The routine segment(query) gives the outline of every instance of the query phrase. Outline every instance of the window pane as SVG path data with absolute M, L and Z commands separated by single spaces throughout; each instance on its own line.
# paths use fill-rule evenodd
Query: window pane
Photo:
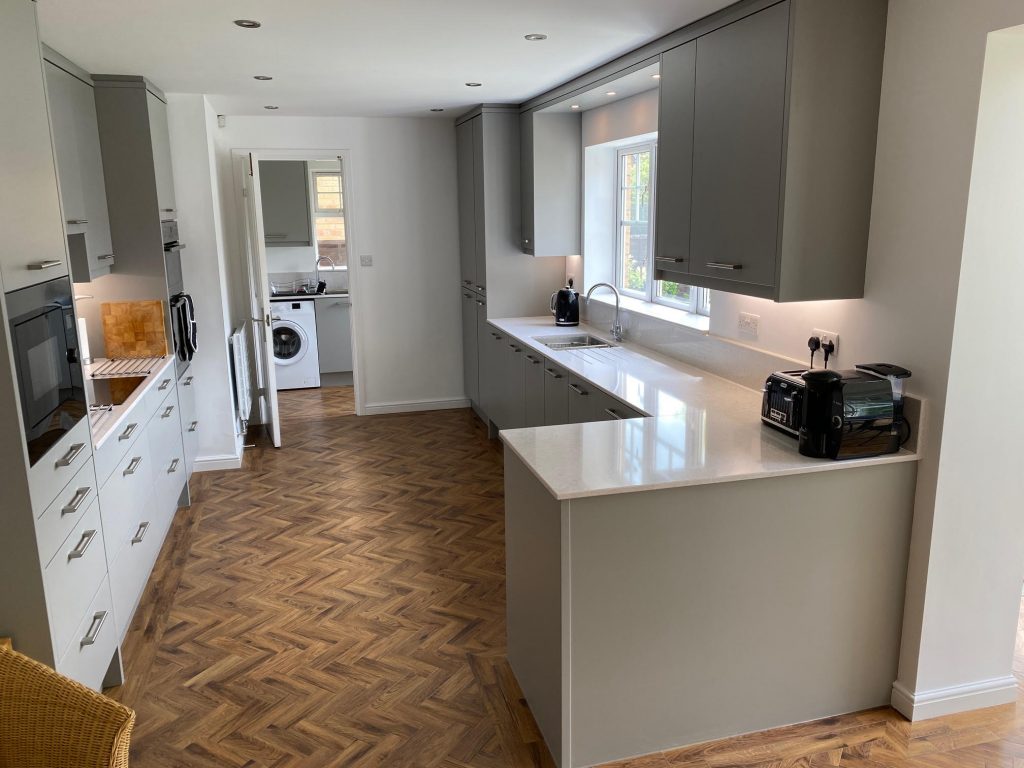
M 316 199 L 316 211 L 324 211 L 341 210 L 343 206 L 340 175 L 328 173 L 317 173 L 315 177 Z
M 330 175 L 318 174 L 316 177 L 316 187 L 318 192 L 340 192 L 340 178 L 336 175 Z
M 647 249 L 646 224 L 634 223 L 624 223 L 620 229 L 622 240 L 620 244 L 622 256 L 622 266 L 621 285 L 628 290 L 642 292 L 646 291 L 647 279 Z M 642 227 L 643 233 L 639 232 Z
M 644 150 L 621 154 L 619 174 L 620 214 L 619 239 L 620 267 L 622 271 L 619 277 L 621 287 L 628 291 L 646 294 L 649 279 L 648 268 L 650 249 L 650 169 L 651 151 Z
M 317 210 L 341 210 L 341 197 L 340 193 L 325 193 L 317 192 Z
M 328 260 L 336 267 L 345 266 L 347 262 L 347 251 L 345 239 L 345 231 L 344 218 L 340 216 L 318 216 L 316 222 L 316 238 L 318 259 L 325 261 L 320 267 L 329 267 Z

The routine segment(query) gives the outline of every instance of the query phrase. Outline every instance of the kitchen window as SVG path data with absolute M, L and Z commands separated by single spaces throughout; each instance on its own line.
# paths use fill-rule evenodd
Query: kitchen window
M 654 279 L 654 210 L 653 199 L 655 186 L 657 147 L 654 141 L 621 147 L 617 151 L 616 193 L 617 203 L 616 264 L 616 284 L 622 294 L 641 300 L 708 316 L 710 310 L 709 290 Z
M 347 269 L 347 255 L 344 212 L 344 200 L 341 174 L 333 171 L 315 171 L 313 175 L 314 217 L 317 263 L 318 270 Z

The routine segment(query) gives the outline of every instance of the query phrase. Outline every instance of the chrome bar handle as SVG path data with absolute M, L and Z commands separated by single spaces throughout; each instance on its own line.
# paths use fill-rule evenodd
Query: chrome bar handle
M 83 557 L 97 534 L 97 530 L 91 529 L 84 532 L 79 542 L 73 550 L 69 552 L 67 557 L 69 561 Z
M 688 260 L 686 258 L 676 257 L 659 257 L 654 258 L 656 262 L 680 263 L 684 263 Z
M 618 420 L 622 420 L 624 417 L 617 413 L 613 408 L 607 408 L 603 411 L 614 419 Z
M 167 471 L 168 475 L 169 474 L 176 472 L 180 462 L 180 458 L 174 458 L 171 463 Z
M 127 440 L 131 437 L 138 426 L 138 423 L 130 423 L 125 429 L 118 437 L 118 440 L 121 441 Z
M 523 356 L 527 360 L 531 362 L 531 364 L 540 364 L 541 361 L 535 358 L 531 355 L 527 354 Z
M 545 368 L 545 373 L 555 379 L 561 379 L 562 375 L 558 373 L 553 369 Z
M 77 458 L 85 447 L 85 443 L 77 443 L 72 445 L 69 449 L 56 463 L 56 467 L 63 467 L 70 466 Z
M 166 407 L 161 417 L 165 419 L 170 417 L 174 410 L 175 406 L 171 405 Z
M 99 633 L 108 615 L 108 611 L 101 611 L 94 614 L 91 624 L 86 634 L 80 642 L 80 649 L 94 644 Z
M 581 389 L 578 385 L 570 383 L 568 386 L 573 391 L 579 395 L 584 396 L 588 395 L 589 393 Z
M 115 255 L 112 253 L 108 254 L 104 254 L 97 257 L 97 261 L 112 261 L 115 259 Z
M 90 222 L 86 219 L 69 219 L 65 222 L 69 225 L 75 226 L 78 225 L 86 225 Z
M 158 388 L 158 391 L 165 391 L 169 386 L 171 382 L 170 378 L 162 380 L 162 381 Z
M 142 456 L 133 457 L 127 468 L 123 472 L 123 476 L 133 475 L 137 470 L 142 461 Z
M 140 524 L 135 536 L 132 538 L 130 543 L 133 545 L 141 543 L 144 539 L 150 526 L 150 522 L 147 521 Z
M 196 421 L 192 421 L 188 429 L 188 432 L 192 433 L 197 431 L 198 423 L 200 422 Z
M 61 516 L 77 513 L 85 500 L 91 493 L 92 487 L 83 487 L 77 489 L 74 495 L 67 505 L 62 508 L 61 512 Z
M 738 264 L 715 262 L 707 262 L 705 266 L 709 268 L 723 270 L 739 270 L 743 268 L 742 264 Z
M 183 381 L 183 386 L 191 386 L 194 379 L 194 377 L 190 375 Z
M 45 260 L 47 261 L 38 262 L 29 264 L 27 268 L 30 270 L 37 271 L 45 270 L 61 266 L 63 262 L 59 260 Z

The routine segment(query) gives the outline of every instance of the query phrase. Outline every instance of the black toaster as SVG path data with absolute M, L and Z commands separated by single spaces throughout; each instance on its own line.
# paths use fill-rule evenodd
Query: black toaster
M 802 406 L 805 383 L 802 377 L 806 369 L 773 372 L 766 381 L 764 389 L 761 418 L 764 423 L 788 434 L 793 437 L 798 437 L 802 419 Z

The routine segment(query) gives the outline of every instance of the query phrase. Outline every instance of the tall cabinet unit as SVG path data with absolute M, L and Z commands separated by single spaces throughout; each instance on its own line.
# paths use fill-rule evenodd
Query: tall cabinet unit
M 863 296 L 887 10 L 887 0 L 836 2 L 785 0 L 705 33 L 662 54 L 661 103 L 659 114 L 659 170 L 657 182 L 656 278 L 782 301 L 854 298 Z
M 520 120 L 517 106 L 481 106 L 457 120 L 456 128 L 460 262 L 460 297 L 462 311 L 464 378 L 466 394 L 476 411 L 499 428 L 509 427 L 507 414 L 493 414 L 487 407 L 503 401 L 498 390 L 505 385 L 504 371 L 508 369 L 507 355 L 498 355 L 486 322 L 487 317 L 527 316 L 547 312 L 550 294 L 565 282 L 564 258 L 532 259 L 521 251 Z

